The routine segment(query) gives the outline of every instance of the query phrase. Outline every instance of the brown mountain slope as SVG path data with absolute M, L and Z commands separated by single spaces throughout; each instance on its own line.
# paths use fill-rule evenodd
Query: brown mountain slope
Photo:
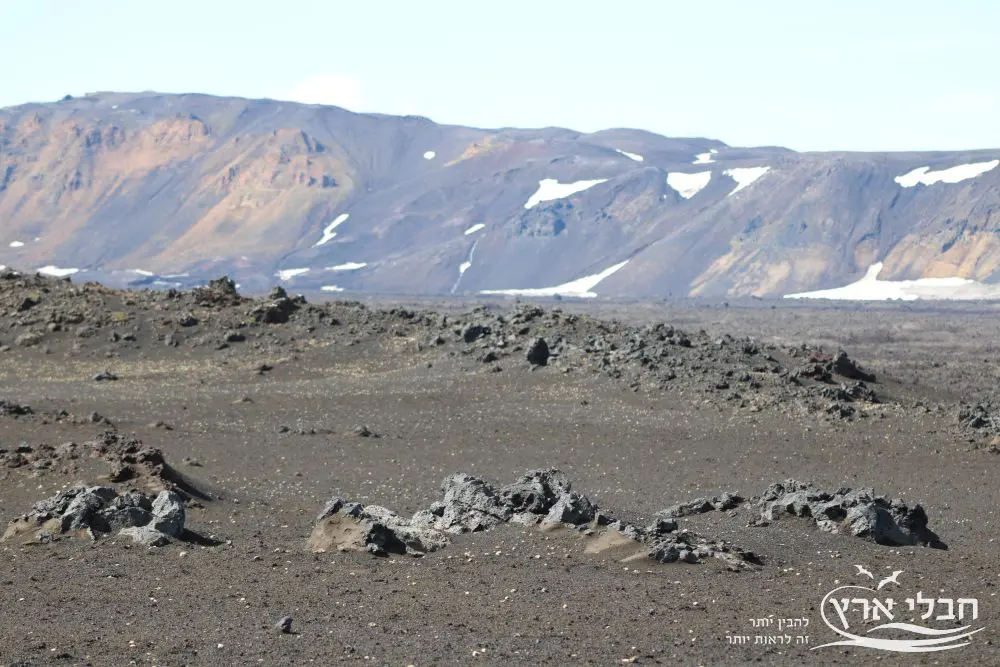
M 112 282 L 184 283 L 230 272 L 248 289 L 262 289 L 280 279 L 299 290 L 357 291 L 438 294 L 553 287 L 620 267 L 602 279 L 578 282 L 561 292 L 598 292 L 603 296 L 770 296 L 839 286 L 859 279 L 874 262 L 883 262 L 880 280 L 959 276 L 993 283 L 998 267 L 999 151 L 922 154 L 802 154 L 778 148 L 739 149 L 706 139 L 671 139 L 631 129 L 582 134 L 558 128 L 485 130 L 437 125 L 423 118 L 355 114 L 333 107 L 193 95 L 103 94 L 0 110 L 0 264 L 30 270 L 46 266 Z

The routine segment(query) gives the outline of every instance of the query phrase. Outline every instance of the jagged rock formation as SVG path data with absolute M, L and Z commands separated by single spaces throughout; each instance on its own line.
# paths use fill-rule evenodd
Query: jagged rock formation
M 898 499 L 891 499 L 875 494 L 872 489 L 858 489 L 842 488 L 833 493 L 820 490 L 812 485 L 790 479 L 770 486 L 754 505 L 761 515 L 754 521 L 754 525 L 765 525 L 785 515 L 812 518 L 820 529 L 827 532 L 854 535 L 883 545 L 904 546 L 920 545 L 943 549 L 947 548 L 937 535 L 927 527 L 928 517 L 923 507 L 918 504 L 910 506 Z
M 184 533 L 185 512 L 183 500 L 176 492 L 164 491 L 153 498 L 137 490 L 130 490 L 120 495 L 113 487 L 77 485 L 35 504 L 28 513 L 10 522 L 1 539 L 46 542 L 65 535 L 95 539 L 104 534 L 119 534 L 145 546 L 163 546 Z
M 526 525 L 569 528 L 592 536 L 596 532 L 613 533 L 646 549 L 650 558 L 660 563 L 676 562 L 697 563 L 710 558 L 720 558 L 730 569 L 739 570 L 761 562 L 754 554 L 687 531 L 677 532 L 677 524 L 661 520 L 646 529 L 613 517 L 599 508 L 587 497 L 572 491 L 572 484 L 560 470 L 548 469 L 527 472 L 512 483 L 497 489 L 481 479 L 465 474 L 451 475 L 442 484 L 443 499 L 406 519 L 380 506 L 363 506 L 337 497 L 328 502 L 319 516 L 307 544 L 309 550 L 316 552 L 332 550 L 366 550 L 379 556 L 391 553 L 421 555 L 448 546 L 450 535 L 491 530 L 509 523 Z

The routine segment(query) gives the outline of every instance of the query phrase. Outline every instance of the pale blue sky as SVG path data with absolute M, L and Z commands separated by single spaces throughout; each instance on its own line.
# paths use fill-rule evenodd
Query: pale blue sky
M 423 0 L 344 1 L 180 0 L 156 3 L 131 0 L 0 0 L 0 47 L 4 55 L 0 107 L 98 90 L 193 92 L 338 103 L 352 110 L 420 114 L 441 122 L 493 127 L 559 125 L 588 132 L 609 127 L 638 127 L 670 136 L 708 136 L 735 145 L 782 145 L 801 150 L 903 150 L 1000 148 L 1000 3 L 993 0 L 687 0 L 531 0 Z

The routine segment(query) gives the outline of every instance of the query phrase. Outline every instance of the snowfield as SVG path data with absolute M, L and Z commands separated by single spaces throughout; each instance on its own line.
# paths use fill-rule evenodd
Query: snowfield
M 285 281 L 289 280 L 297 276 L 306 274 L 311 270 L 308 268 L 296 268 L 292 269 L 279 270 L 276 275 L 280 280 Z
M 669 186 L 680 194 L 680 196 L 686 199 L 690 199 L 707 186 L 711 178 L 711 171 L 705 171 L 691 174 L 678 172 L 672 172 L 668 173 L 666 181 Z
M 360 262 L 349 262 L 325 268 L 328 271 L 333 271 L 337 272 L 342 271 L 351 271 L 360 269 L 365 267 L 368 263 Z
M 553 287 L 543 288 L 512 289 L 498 290 L 481 290 L 481 294 L 533 297 L 544 297 L 559 296 L 583 298 L 592 298 L 598 296 L 592 290 L 602 281 L 625 266 L 630 260 L 626 260 L 599 273 L 585 277 Z
M 723 173 L 737 182 L 737 186 L 726 196 L 731 196 L 745 188 L 748 187 L 770 171 L 770 166 L 758 167 L 736 168 L 725 170 Z
M 618 153 L 636 162 L 643 162 L 645 158 L 641 155 L 628 152 L 619 149 L 615 149 L 617 153 Z
M 584 180 L 571 183 L 561 184 L 555 179 L 544 179 L 539 182 L 538 189 L 528 200 L 524 205 L 524 209 L 530 209 L 542 202 L 562 199 L 607 181 L 607 179 Z
M 915 169 L 894 179 L 896 183 L 905 188 L 910 188 L 920 184 L 929 186 L 938 183 L 953 184 L 977 177 L 996 168 L 1000 163 L 1000 159 L 987 162 L 965 164 L 938 171 L 932 171 L 926 166 Z
M 975 280 L 956 277 L 940 278 L 923 278 L 915 280 L 889 281 L 881 281 L 876 278 L 884 265 L 881 261 L 869 267 L 864 277 L 853 283 L 839 288 L 786 295 L 784 298 L 800 299 L 820 299 L 866 301 L 877 301 L 894 300 L 911 301 L 920 299 L 929 300 L 967 300 L 996 299 L 1000 298 L 1000 285 L 988 285 Z
M 716 161 L 712 157 L 719 152 L 715 149 L 711 149 L 709 152 L 696 155 L 693 164 L 711 164 Z
M 323 231 L 322 238 L 313 246 L 316 247 L 321 246 L 333 239 L 336 235 L 335 229 L 343 223 L 349 218 L 349 214 L 343 213 L 336 217 Z
M 48 265 L 37 269 L 37 273 L 55 277 L 64 277 L 73 275 L 80 272 L 82 269 L 74 268 L 62 268 L 52 265 Z

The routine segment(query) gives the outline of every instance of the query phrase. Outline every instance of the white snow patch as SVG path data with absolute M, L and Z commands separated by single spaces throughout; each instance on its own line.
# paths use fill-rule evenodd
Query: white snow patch
M 66 277 L 80 272 L 81 270 L 77 268 L 62 268 L 52 265 L 48 265 L 37 269 L 36 273 L 57 277 Z
M 639 162 L 644 162 L 644 156 L 624 151 L 619 149 L 615 149 L 618 153 L 634 161 Z
M 186 278 L 190 277 L 190 273 L 184 272 L 186 273 L 174 274 L 165 275 L 161 276 L 161 277 L 169 279 L 174 278 Z
M 460 264 L 459 269 L 459 276 L 451 289 L 451 294 L 456 292 L 464 274 L 472 266 L 472 262 L 479 240 L 477 239 L 472 246 L 466 261 Z
M 336 285 L 326 285 L 321 287 L 321 291 L 328 292 L 343 292 L 345 289 Z
M 987 285 L 975 280 L 957 277 L 937 278 L 923 278 L 915 280 L 889 281 L 881 281 L 876 278 L 884 265 L 881 261 L 870 266 L 863 278 L 851 284 L 838 288 L 785 295 L 784 298 L 871 301 L 897 300 L 908 301 L 921 299 L 932 300 L 972 300 L 1000 298 L 1000 285 Z
M 539 181 L 539 188 L 528 200 L 524 205 L 524 209 L 530 209 L 542 202 L 555 200 L 567 197 L 607 181 L 607 179 L 584 180 L 571 183 L 560 184 L 557 179 L 543 179 Z
M 19 248 L 24 247 L 25 243 L 20 241 L 13 241 L 9 243 L 9 247 L 12 248 Z
M 423 158 L 426 160 L 432 160 L 436 157 L 436 153 L 433 151 L 427 151 L 423 154 Z
M 285 281 L 289 280 L 295 277 L 309 272 L 310 268 L 295 268 L 291 269 L 279 270 L 276 274 L 280 280 Z
M 322 246 L 331 240 L 336 236 L 335 229 L 349 218 L 349 213 L 342 213 L 335 218 L 325 229 L 324 227 L 322 238 L 313 246 L 315 247 Z
M 915 169 L 894 179 L 896 183 L 905 188 L 915 187 L 917 184 L 932 185 L 938 182 L 952 184 L 974 178 L 994 169 L 1000 164 L 1000 159 L 987 162 L 965 164 L 938 171 L 932 171 L 926 166 Z
M 469 228 L 463 233 L 466 235 L 470 235 L 481 230 L 485 228 L 486 225 L 482 223 L 477 223 Z
M 328 271 L 351 271 L 360 269 L 365 267 L 368 263 L 351 262 L 346 263 L 325 268 Z
M 130 272 L 143 276 L 147 277 L 151 277 L 156 275 L 152 272 L 140 269 L 131 269 Z
M 710 149 L 710 151 L 705 153 L 701 153 L 696 155 L 693 164 L 710 164 L 715 163 L 713 156 L 719 153 L 717 149 Z
M 480 294 L 488 294 L 533 297 L 563 296 L 585 298 L 592 298 L 598 295 L 591 290 L 599 283 L 625 266 L 630 260 L 626 260 L 597 274 L 588 276 L 553 287 L 541 288 L 494 290 L 482 290 Z
M 6 265 L 0 265 L 0 271 L 5 270 L 7 268 Z
M 723 171 L 724 175 L 729 176 L 737 182 L 737 186 L 726 196 L 730 196 L 749 186 L 769 172 L 771 168 L 768 165 L 763 167 L 757 167 L 735 168 Z
M 667 184 L 684 198 L 689 199 L 707 186 L 711 178 L 711 171 L 705 171 L 691 174 L 678 172 L 670 172 L 667 176 Z

